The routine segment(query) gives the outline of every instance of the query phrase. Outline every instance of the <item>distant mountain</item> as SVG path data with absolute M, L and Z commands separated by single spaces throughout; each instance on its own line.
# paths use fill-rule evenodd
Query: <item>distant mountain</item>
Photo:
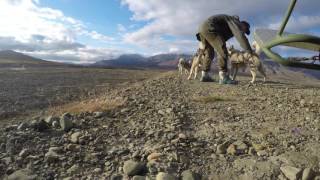
M 2 50 L 4 51 L 0 51 L 0 61 L 3 62 L 5 60 L 7 60 L 11 62 L 17 61 L 15 62 L 29 62 L 40 61 L 42 60 L 23 54 L 24 53 L 20 53 L 10 50 Z
M 112 67 L 116 67 L 137 68 L 175 68 L 178 63 L 178 59 L 182 57 L 187 59 L 191 59 L 191 55 L 179 54 L 161 54 L 149 57 L 144 57 L 138 54 L 125 54 L 127 55 L 122 55 L 115 59 L 98 61 L 93 65 L 95 66 Z
M 61 63 L 47 61 L 29 56 L 22 53 L 17 52 L 10 50 L 3 50 L 1 51 L 0 52 L 0 68 L 8 68 L 27 67 L 38 67 L 51 66 L 49 67 L 56 66 L 65 66 L 65 64 Z
M 95 66 L 112 67 L 138 67 L 145 66 L 146 64 L 146 58 L 141 55 L 137 54 L 124 54 L 126 55 L 122 55 L 115 59 L 107 60 L 105 60 L 99 61 L 94 64 Z

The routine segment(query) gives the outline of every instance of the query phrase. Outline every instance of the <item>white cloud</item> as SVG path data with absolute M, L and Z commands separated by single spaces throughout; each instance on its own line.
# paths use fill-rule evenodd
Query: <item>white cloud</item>
M 118 24 L 117 27 L 119 32 L 123 32 L 127 31 L 127 28 L 122 24 Z
M 109 42 L 114 41 L 114 38 L 102 34 L 90 29 L 84 25 L 84 23 L 71 17 L 65 16 L 62 11 L 50 8 L 40 6 L 39 1 L 33 0 L 0 0 L 0 49 L 9 49 L 26 52 L 36 55 L 41 55 L 41 57 L 49 57 L 51 52 L 52 55 L 57 55 L 63 59 L 69 58 L 75 60 L 84 61 L 85 58 L 88 61 L 96 60 L 96 57 L 100 57 L 102 49 L 96 50 L 97 55 L 93 55 L 93 48 L 87 48 L 86 45 L 77 42 L 80 36 L 85 36 L 98 41 L 105 42 Z M 104 53 L 101 57 L 105 57 Z
M 241 19 L 248 20 L 252 25 L 253 29 L 258 26 L 263 27 L 269 27 L 271 23 L 281 21 L 290 1 L 291 0 L 273 0 L 269 1 L 263 0 L 246 0 L 242 1 L 236 0 L 200 0 L 196 1 L 192 0 L 178 0 L 174 1 L 170 0 L 122 0 L 122 4 L 128 7 L 133 13 L 132 20 L 146 22 L 147 24 L 141 28 L 133 32 L 128 32 L 124 37 L 125 42 L 137 45 L 144 48 L 146 50 L 154 49 L 154 51 L 170 51 L 171 45 L 177 45 L 181 39 L 189 40 L 193 40 L 193 43 L 189 43 L 189 50 L 194 47 L 197 42 L 194 37 L 200 24 L 211 15 L 223 13 L 233 15 L 239 15 Z M 318 10 L 319 4 L 319 0 L 310 0 L 306 1 L 298 1 L 296 8 L 295 13 L 299 20 L 290 24 L 290 26 L 299 26 L 300 30 L 307 31 L 311 28 L 319 27 L 319 19 L 317 18 L 320 14 Z M 165 41 L 165 36 L 170 36 L 177 37 L 173 40 Z M 186 44 L 182 43 L 176 48 L 180 49 L 184 49 Z
M 286 30 L 289 32 L 302 32 L 310 29 L 319 28 L 320 26 L 320 15 L 316 16 L 309 16 L 301 15 L 303 16 L 296 17 L 292 17 L 288 23 Z M 273 29 L 277 29 L 280 27 L 281 23 L 279 21 L 275 23 L 271 23 L 269 26 L 269 28 Z
M 106 48 L 97 48 L 84 47 L 74 50 L 51 51 L 36 51 L 32 52 L 28 51 L 20 51 L 22 52 L 29 55 L 40 58 L 53 61 L 62 62 L 70 62 L 79 64 L 84 63 L 91 63 L 102 60 L 106 60 L 114 58 L 119 56 L 124 53 L 123 51 L 114 49 Z

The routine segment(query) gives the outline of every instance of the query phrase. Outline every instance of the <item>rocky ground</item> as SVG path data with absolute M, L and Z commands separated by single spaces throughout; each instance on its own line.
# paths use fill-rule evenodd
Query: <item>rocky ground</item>
M 143 80 L 155 75 L 159 71 L 137 70 L 115 69 L 89 68 L 81 67 L 70 67 L 66 66 L 56 67 L 52 66 L 46 67 L 28 67 L 23 70 L 11 70 L 13 69 L 3 67 L 1 63 L 3 60 L 0 59 L 0 110 L 0 125 L 3 123 L 4 119 L 18 116 L 19 115 L 25 116 L 26 114 L 35 113 L 50 107 L 70 102 L 88 98 L 93 98 L 104 93 L 107 94 L 111 88 L 112 89 L 125 82 L 135 82 Z
M 201 83 L 197 81 L 185 81 L 186 77 L 176 76 L 177 72 L 169 72 L 157 77 L 114 90 L 112 97 L 125 99 L 126 103 L 120 108 L 104 112 L 73 114 L 66 113 L 59 117 L 48 116 L 34 119 L 26 119 L 26 121 L 1 128 L 0 133 L 0 179 L 110 179 L 114 180 L 129 179 L 136 180 L 151 179 L 162 180 L 181 179 L 186 180 L 199 179 L 283 179 L 320 179 L 320 152 L 320 83 L 316 80 L 300 81 L 272 79 L 264 84 L 258 82 L 255 86 L 247 85 L 251 77 L 241 77 L 241 83 L 235 86 L 222 86 L 217 83 Z

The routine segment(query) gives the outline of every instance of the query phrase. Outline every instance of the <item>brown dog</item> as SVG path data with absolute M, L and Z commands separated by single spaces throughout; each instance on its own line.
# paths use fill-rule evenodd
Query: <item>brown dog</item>
M 242 52 L 233 48 L 233 46 L 229 47 L 231 48 L 228 48 L 229 57 L 231 64 L 231 71 L 230 69 L 231 75 L 231 79 L 234 80 L 236 79 L 236 76 L 238 72 L 238 69 L 241 68 L 245 69 L 247 65 L 249 65 L 251 74 L 252 74 L 252 78 L 251 83 L 255 83 L 256 79 L 257 71 L 258 71 L 262 74 L 264 78 L 264 83 L 266 79 L 266 74 L 261 61 L 258 55 L 255 53 Z

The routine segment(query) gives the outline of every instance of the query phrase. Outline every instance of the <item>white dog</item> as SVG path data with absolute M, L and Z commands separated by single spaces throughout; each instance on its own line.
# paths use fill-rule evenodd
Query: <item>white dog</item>
M 233 48 L 233 46 L 231 46 L 228 50 L 229 55 L 231 64 L 231 79 L 234 80 L 236 79 L 236 76 L 239 68 L 241 67 L 245 69 L 247 65 L 249 65 L 251 74 L 252 74 L 252 79 L 251 83 L 255 83 L 257 71 L 258 71 L 262 74 L 264 78 L 264 83 L 266 79 L 266 74 L 261 61 L 260 60 L 259 55 L 258 55 L 255 53 L 242 52 Z
M 183 71 L 186 73 L 184 74 L 188 74 L 190 70 L 191 66 L 184 58 L 180 58 L 179 61 L 178 65 L 178 69 L 181 75 L 182 73 L 183 75 Z

